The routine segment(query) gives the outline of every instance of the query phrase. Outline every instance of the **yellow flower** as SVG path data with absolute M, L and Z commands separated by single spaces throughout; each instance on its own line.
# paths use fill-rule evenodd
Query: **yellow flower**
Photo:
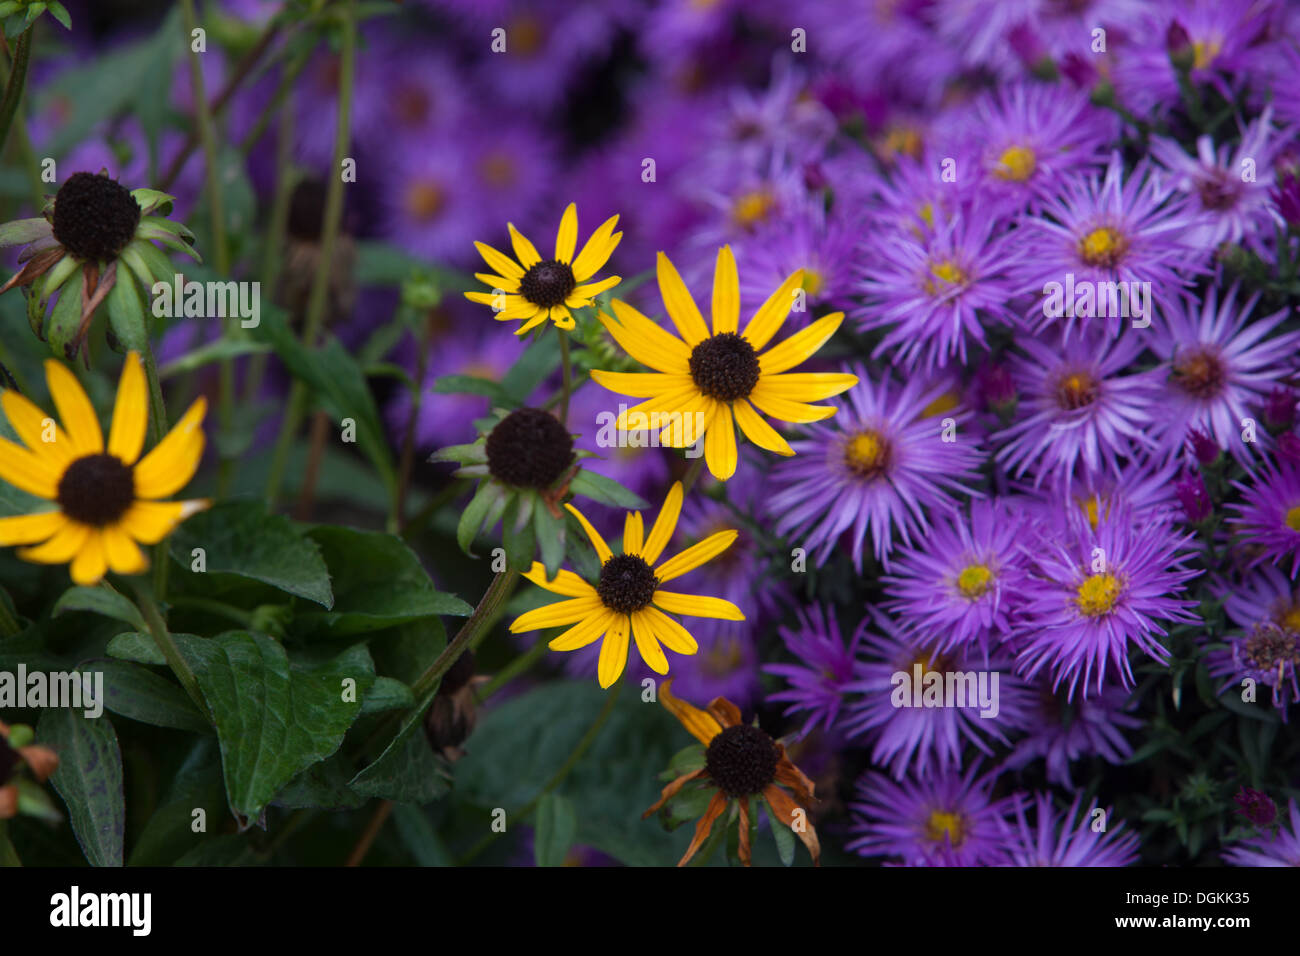
M 598 227 L 575 258 L 578 229 L 576 205 L 571 202 L 563 214 L 557 235 L 554 258 L 543 260 L 534 245 L 509 222 L 508 227 L 517 262 L 492 247 L 480 242 L 474 244 L 487 263 L 496 273 L 476 273 L 476 278 L 493 288 L 494 292 L 465 292 L 466 297 L 472 301 L 493 306 L 498 320 L 523 320 L 516 335 L 521 335 L 550 318 L 559 329 L 573 329 L 575 322 L 569 310 L 589 306 L 596 295 L 618 284 L 622 279 L 616 275 L 596 282 L 588 282 L 606 263 L 621 240 L 622 232 L 614 232 L 619 217 L 615 215 Z
M 668 663 L 660 644 L 679 654 L 692 655 L 698 651 L 697 641 L 671 614 L 742 621 L 745 617 L 733 603 L 722 599 L 661 590 L 659 586 L 698 567 L 725 551 L 737 538 L 736 530 L 720 531 L 655 566 L 676 528 L 684 493 L 680 481 L 673 486 L 647 538 L 641 512 L 629 512 L 626 516 L 621 554 L 615 555 L 591 523 L 571 504 L 566 506 L 584 528 L 603 566 L 594 586 L 573 572 L 561 569 L 554 580 L 547 581 L 543 565 L 535 561 L 524 577 L 546 590 L 570 598 L 525 613 L 510 625 L 512 634 L 565 625 L 573 625 L 548 644 L 553 651 L 574 651 L 604 637 L 599 656 L 598 679 L 603 689 L 612 686 L 624 671 L 631 637 L 646 664 L 659 675 L 668 673 Z
M 205 398 L 198 398 L 164 439 L 142 459 L 148 416 L 148 387 L 138 354 L 128 354 L 119 385 L 107 447 L 92 404 L 72 372 L 54 359 L 45 362 L 47 383 L 62 422 L 62 429 L 31 401 L 11 389 L 0 392 L 0 404 L 10 424 L 27 447 L 0 438 L 0 478 L 22 490 L 58 505 L 54 510 L 0 519 L 0 546 L 28 545 L 17 553 L 26 561 L 48 564 L 70 563 L 71 578 L 78 585 L 94 585 L 110 570 L 122 574 L 140 574 L 149 563 L 137 543 L 154 544 L 166 537 L 178 523 L 209 504 L 205 501 L 165 502 L 157 500 L 173 494 L 189 482 L 197 468 L 205 445 L 200 426 L 206 410 Z
M 672 262 L 661 252 L 658 257 L 658 280 L 665 307 L 682 338 L 676 337 L 627 304 L 615 299 L 612 304 L 617 321 L 601 312 L 599 320 L 627 353 L 656 372 L 628 373 L 592 370 L 592 378 L 611 391 L 648 400 L 621 412 L 616 423 L 621 430 L 660 429 L 659 442 L 672 447 L 687 447 L 703 436 L 705 458 L 710 472 L 719 480 L 726 481 L 736 472 L 737 454 L 734 424 L 757 446 L 787 457 L 795 454 L 786 441 L 757 411 L 786 422 L 806 423 L 834 416 L 835 407 L 804 404 L 840 394 L 858 382 L 856 375 L 833 373 L 783 374 L 815 353 L 841 325 L 843 313 L 827 315 L 760 355 L 787 318 L 804 277 L 803 270 L 794 271 L 757 311 L 743 332 L 738 333 L 740 304 L 737 268 L 729 246 L 723 246 L 717 256 L 712 299 L 712 334 Z

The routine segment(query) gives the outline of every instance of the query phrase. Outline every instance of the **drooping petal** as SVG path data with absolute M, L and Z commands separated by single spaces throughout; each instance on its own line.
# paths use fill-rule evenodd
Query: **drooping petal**
M 676 866 L 684 867 L 703 844 L 711 832 L 713 824 L 726 808 L 728 801 L 721 791 L 717 791 L 710 801 L 704 814 L 698 822 L 691 842 L 685 854 Z
M 715 698 L 709 703 L 708 709 L 724 728 L 738 725 L 742 723 L 742 715 L 738 707 L 732 702 L 720 696 Z
M 816 866 L 820 865 L 820 845 L 815 829 L 807 819 L 806 811 L 797 805 L 789 795 L 774 784 L 769 784 L 762 792 L 772 811 L 773 825 L 788 825 L 809 851 Z
M 659 810 L 666 802 L 677 794 L 686 784 L 703 776 L 705 772 L 704 767 L 678 777 L 662 788 L 660 797 L 648 810 L 643 813 L 644 820 Z
M 787 441 L 760 416 L 746 400 L 740 399 L 733 404 L 733 409 L 737 423 L 742 431 L 751 442 L 766 450 L 788 457 L 795 454 Z
M 659 690 L 659 702 L 698 740 L 706 746 L 722 731 L 722 727 L 713 715 L 690 704 L 674 696 L 671 692 L 672 678 L 662 684 Z
M 128 465 L 134 464 L 139 457 L 144 444 L 148 421 L 148 387 L 142 364 L 137 354 L 133 352 L 127 356 L 119 383 L 113 414 L 107 451 Z
M 738 801 L 739 811 L 739 834 L 738 857 L 744 867 L 751 866 L 751 853 L 749 799 L 745 798 Z

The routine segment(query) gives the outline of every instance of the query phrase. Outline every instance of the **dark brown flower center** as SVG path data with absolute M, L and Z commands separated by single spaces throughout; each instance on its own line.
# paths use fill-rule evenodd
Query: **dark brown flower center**
M 700 342 L 693 348 L 689 361 L 689 369 L 694 382 L 702 393 L 719 401 L 730 402 L 747 397 L 758 382 L 760 374 L 760 364 L 753 346 L 741 335 L 729 332 L 714 335 Z
M 1263 671 L 1268 671 L 1276 668 L 1280 664 L 1290 663 L 1294 666 L 1300 666 L 1300 637 L 1271 623 L 1258 625 L 1245 643 L 1243 656 L 1248 665 Z
M 135 500 L 135 486 L 133 472 L 116 457 L 108 454 L 96 454 L 77 459 L 68 466 L 58 485 L 57 500 L 62 512 L 74 521 L 97 527 L 113 524 L 125 514 Z
M 1057 384 L 1056 395 L 1059 405 L 1063 410 L 1074 411 L 1091 405 L 1098 397 L 1099 385 L 1095 377 L 1086 370 L 1077 370 L 1062 375 Z
M 1172 380 L 1185 391 L 1196 398 L 1205 399 L 1214 398 L 1222 392 L 1227 380 L 1227 371 L 1217 351 L 1206 347 L 1200 347 L 1190 350 L 1178 358 L 1173 367 L 1171 375 Z
M 128 189 L 105 175 L 80 172 L 72 175 L 60 188 L 55 198 L 52 227 L 55 238 L 76 258 L 82 260 L 109 261 L 115 259 L 131 240 L 143 214 L 140 206 Z
M 759 793 L 775 779 L 779 756 L 774 742 L 768 734 L 753 726 L 742 724 L 726 728 L 713 738 L 706 751 L 706 772 L 727 797 L 740 798 Z
M 486 440 L 486 454 L 491 475 L 506 484 L 521 487 L 542 488 L 550 486 L 574 461 L 572 436 L 554 416 L 540 409 L 524 408 L 512 412 L 493 428 Z
M 627 554 L 613 555 L 602 567 L 596 590 L 599 597 L 605 606 L 621 614 L 629 614 L 642 609 L 650 604 L 659 582 L 652 569 L 641 557 Z
M 544 308 L 550 308 L 564 303 L 576 287 L 576 282 L 571 266 L 555 259 L 538 261 L 528 269 L 520 280 L 519 292 L 527 301 Z

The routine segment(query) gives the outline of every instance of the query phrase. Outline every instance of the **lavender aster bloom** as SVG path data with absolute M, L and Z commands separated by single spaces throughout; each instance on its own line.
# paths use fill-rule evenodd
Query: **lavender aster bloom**
M 855 630 L 847 643 L 842 639 L 839 623 L 833 611 L 816 604 L 797 609 L 798 628 L 779 627 L 778 632 L 788 651 L 797 658 L 798 663 L 764 665 L 764 671 L 784 678 L 789 689 L 768 695 L 767 701 L 790 704 L 783 713 L 788 717 L 805 712 L 808 716 L 796 736 L 804 738 L 821 722 L 823 731 L 830 733 L 840 716 L 846 686 L 862 669 L 856 658 L 868 622 L 865 618 Z
M 820 205 L 805 202 L 792 214 L 740 242 L 735 251 L 740 267 L 740 288 L 743 302 L 758 306 L 794 271 L 803 269 L 804 310 L 791 312 L 784 327 L 793 332 L 807 325 L 815 312 L 823 308 L 842 309 L 849 301 L 851 273 L 858 237 L 857 229 L 842 217 L 825 215 Z
M 1293 579 L 1300 571 L 1300 468 L 1295 463 L 1281 460 L 1275 464 L 1264 462 L 1250 486 L 1236 480 L 1232 483 L 1244 494 L 1242 503 L 1229 503 L 1227 507 L 1239 513 L 1228 521 L 1233 530 L 1242 535 L 1257 552 L 1253 563 L 1257 564 L 1267 560 L 1284 568 L 1289 564 L 1289 574 Z
M 1132 748 L 1121 731 L 1142 726 L 1142 721 L 1128 713 L 1135 706 L 1127 690 L 1115 685 L 1108 685 L 1091 698 L 1081 697 L 1071 702 L 1065 701 L 1045 679 L 1037 683 L 1036 702 L 1027 719 L 1027 735 L 1017 742 L 1002 766 L 1006 769 L 1020 769 L 1039 758 L 1044 758 L 1047 778 L 1051 784 L 1074 790 L 1070 766 L 1076 761 L 1087 756 L 1096 756 L 1112 764 L 1120 764 L 1132 754 Z
M 857 783 L 859 801 L 850 805 L 854 818 L 851 829 L 857 835 L 845 848 L 866 857 L 894 857 L 906 865 L 974 866 L 993 862 L 1000 853 L 1005 816 L 1014 809 L 1017 798 L 992 799 L 993 775 L 976 778 L 977 765 L 972 765 L 963 776 L 954 770 L 919 781 L 907 780 L 899 784 L 880 774 L 868 774 Z
M 915 377 L 900 388 L 886 378 L 873 387 L 863 367 L 857 366 L 860 383 L 834 403 L 839 410 L 831 425 L 812 425 L 809 439 L 790 443 L 797 455 L 777 465 L 772 472 L 774 490 L 767 509 L 775 518 L 778 535 L 797 535 L 800 546 L 815 552 L 818 566 L 824 563 L 845 532 L 851 531 L 853 567 L 861 571 L 864 540 L 870 528 L 875 557 L 887 566 L 895 532 L 908 544 L 912 534 L 928 529 L 925 508 L 952 504 L 951 492 L 970 492 L 964 482 L 973 482 L 979 454 L 960 429 L 971 419 L 968 411 L 952 413 L 956 441 L 943 441 L 944 423 L 923 416 L 926 408 L 946 387 L 925 386 Z
M 1275 832 L 1263 833 L 1247 839 L 1223 852 L 1222 859 L 1227 865 L 1245 867 L 1300 867 L 1300 808 L 1294 798 L 1288 801 L 1289 815 L 1289 827 L 1283 826 Z
M 1129 866 L 1136 862 L 1139 839 L 1136 833 L 1122 830 L 1123 823 L 1097 833 L 1091 825 L 1097 806 L 1095 800 L 1082 815 L 1078 813 L 1082 795 L 1076 794 L 1069 810 L 1059 816 L 1054 811 L 1050 794 L 1038 793 L 1035 797 L 1035 825 L 1031 828 L 1026 818 L 1024 804 L 1017 805 L 1015 828 L 1004 824 L 1004 865 L 1025 867 L 1044 866 L 1069 867 L 1116 867 Z M 1106 818 L 1111 816 L 1108 808 Z
M 1191 537 L 1177 533 L 1166 521 L 1136 521 L 1131 511 L 1121 507 L 1100 518 L 1095 531 L 1087 522 L 1074 517 L 1062 537 L 1046 536 L 1030 545 L 1034 568 L 1025 608 L 1026 627 L 1022 630 L 1019 659 L 1029 679 L 1048 666 L 1053 675 L 1053 689 L 1066 682 L 1071 700 L 1080 684 L 1085 698 L 1095 673 L 1095 691 L 1100 694 L 1108 666 L 1118 670 L 1126 687 L 1134 683 L 1128 657 L 1130 645 L 1164 663 L 1169 654 L 1156 638 L 1167 634 L 1157 621 L 1192 623 L 1200 619 L 1190 611 L 1197 603 L 1175 597 L 1199 571 L 1186 568 Z

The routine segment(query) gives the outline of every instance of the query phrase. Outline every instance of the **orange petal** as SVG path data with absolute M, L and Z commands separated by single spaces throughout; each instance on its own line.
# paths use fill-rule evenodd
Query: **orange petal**
M 708 837 L 711 832 L 713 824 L 726 808 L 728 801 L 721 791 L 717 791 L 714 795 L 707 807 L 706 811 L 697 824 L 694 836 L 685 854 L 676 866 L 680 867 L 685 866 Z

